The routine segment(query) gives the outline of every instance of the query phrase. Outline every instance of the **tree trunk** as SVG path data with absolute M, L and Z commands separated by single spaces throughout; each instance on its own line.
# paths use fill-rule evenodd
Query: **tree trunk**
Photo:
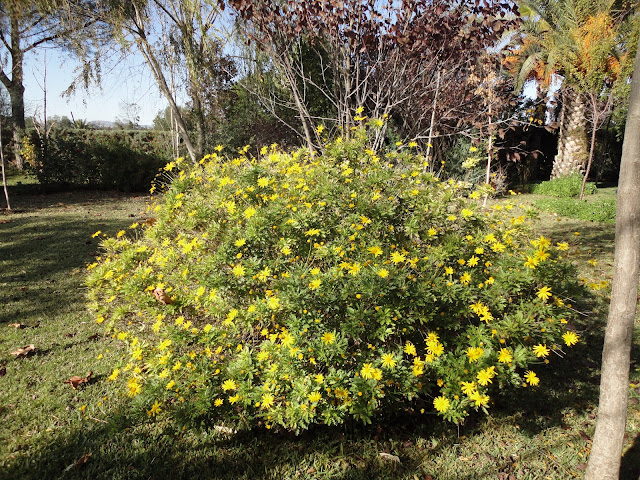
M 2 118 L 0 113 L 0 157 L 2 180 L 3 188 L 7 205 L 7 211 L 11 211 L 10 201 L 9 196 L 6 175 L 5 163 L 4 152 L 4 146 L 2 136 Z
M 602 359 L 600 394 L 597 423 L 585 478 L 587 480 L 618 480 L 626 423 L 631 346 L 637 302 L 640 262 L 640 186 L 640 49 L 637 49 L 628 114 L 625 132 L 617 198 L 616 224 L 613 285 Z
M 554 160 L 551 178 L 555 178 L 581 172 L 586 162 L 588 153 L 587 128 L 587 123 L 584 100 L 580 95 L 574 95 L 568 91 L 562 93 L 563 101 L 560 129 L 558 139 L 558 152 Z
M 582 201 L 586 184 L 591 168 L 595 152 L 596 135 L 598 127 L 598 121 L 597 108 L 598 108 L 596 96 L 592 93 L 590 97 L 591 108 L 593 113 L 593 121 L 590 144 L 588 160 L 581 187 L 579 198 Z
M 17 168 L 23 170 L 23 159 L 20 153 L 20 148 L 24 131 L 26 127 L 25 116 L 23 74 L 23 58 L 24 54 L 21 47 L 20 30 L 20 25 L 17 17 L 10 9 L 11 41 L 11 49 L 10 53 L 11 57 L 12 74 L 10 83 L 6 86 L 10 97 L 12 116 L 13 145 L 14 161 Z

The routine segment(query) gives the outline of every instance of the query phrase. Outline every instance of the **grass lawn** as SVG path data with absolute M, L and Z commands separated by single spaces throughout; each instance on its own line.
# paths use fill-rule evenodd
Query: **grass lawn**
M 109 193 L 83 192 L 40 195 L 21 178 L 12 179 L 12 206 L 16 213 L 0 215 L 0 479 L 92 478 L 127 479 L 219 479 L 369 479 L 373 478 L 416 479 L 559 479 L 582 478 L 593 432 L 598 391 L 598 378 L 608 287 L 594 291 L 594 299 L 576 299 L 576 304 L 587 304 L 581 343 L 564 358 L 554 358 L 548 368 L 537 367 L 542 385 L 535 390 L 526 388 L 495 397 L 488 416 L 474 416 L 458 428 L 412 410 L 393 418 L 382 418 L 371 426 L 352 424 L 336 428 L 318 427 L 299 436 L 258 430 L 229 435 L 214 428 L 188 429 L 132 414 L 107 380 L 119 348 L 85 312 L 83 282 L 85 267 L 98 252 L 98 241 L 90 236 L 99 229 L 110 236 L 144 216 L 146 197 Z M 611 280 L 614 226 L 577 220 L 541 213 L 536 222 L 537 232 L 570 242 L 570 254 L 585 281 L 599 289 L 601 280 Z M 637 479 L 640 474 L 640 388 L 632 390 L 622 479 Z M 631 378 L 637 385 L 640 378 L 640 355 L 636 336 Z M 75 390 L 64 381 L 75 375 L 83 377 L 93 371 L 90 381 Z M 31 344 L 37 349 L 26 358 L 16 358 L 11 352 Z

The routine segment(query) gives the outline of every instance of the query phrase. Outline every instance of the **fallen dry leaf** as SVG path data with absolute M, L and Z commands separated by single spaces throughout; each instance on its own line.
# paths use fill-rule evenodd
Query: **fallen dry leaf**
M 88 383 L 91 377 L 93 372 L 91 370 L 87 375 L 86 377 L 74 376 L 69 379 L 64 381 L 63 383 L 67 384 L 67 383 L 71 385 L 74 390 L 78 388 L 78 386 L 84 383 Z
M 75 468 L 78 469 L 84 467 L 92 455 L 92 453 L 89 453 L 84 455 L 79 459 L 67 467 L 65 470 L 67 472 Z
M 377 455 L 383 460 L 388 461 L 399 464 L 401 463 L 400 459 L 398 456 L 383 452 L 381 452 Z
M 152 217 L 145 219 L 145 223 L 149 226 L 151 226 L 157 222 L 157 219 Z
M 26 357 L 32 354 L 36 349 L 35 345 L 31 344 L 24 347 L 18 349 L 10 353 L 15 356 L 17 357 L 15 358 Z
M 0 377 L 1 377 L 5 376 L 7 371 L 6 372 L 6 368 L 7 367 L 3 366 L 1 367 L 0 368 Z
M 7 325 L 10 327 L 12 327 L 17 329 L 21 329 L 26 328 L 26 325 L 19 323 L 11 323 Z
M 90 341 L 91 341 L 99 339 L 99 334 L 94 334 L 90 336 L 86 339 Z
M 162 288 L 157 287 L 153 290 L 153 294 L 157 301 L 158 300 L 160 303 L 165 304 L 172 304 L 173 300 L 166 293 Z

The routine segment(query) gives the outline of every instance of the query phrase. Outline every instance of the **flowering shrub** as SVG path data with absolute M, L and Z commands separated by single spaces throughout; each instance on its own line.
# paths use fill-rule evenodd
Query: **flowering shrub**
M 314 423 L 338 424 L 351 417 L 368 423 L 378 411 L 416 407 L 458 423 L 472 410 L 486 410 L 499 387 L 539 385 L 534 365 L 580 340 L 568 327 L 572 313 L 565 301 L 574 285 L 572 268 L 560 256 L 569 246 L 541 237 L 530 241 L 525 219 L 510 214 L 508 206 L 484 212 L 464 183 L 444 182 L 425 172 L 424 158 L 405 148 L 384 156 L 367 149 L 364 133 L 353 140 L 332 142 L 320 158 L 301 150 L 289 154 L 265 147 L 258 158 L 248 158 L 245 148 L 232 160 L 214 152 L 194 167 L 175 161 L 164 167 L 176 177 L 152 208 L 155 218 L 129 236 L 124 231 L 103 243 L 106 254 L 89 267 L 90 305 L 96 315 L 125 345 L 128 353 L 109 378 L 122 384 L 128 395 L 143 403 L 149 416 L 174 413 L 194 419 L 205 417 L 234 424 L 280 426 L 298 431 Z

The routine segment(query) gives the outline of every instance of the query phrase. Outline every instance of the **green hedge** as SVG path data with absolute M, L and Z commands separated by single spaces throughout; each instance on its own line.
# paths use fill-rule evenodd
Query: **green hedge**
M 127 191 L 138 191 L 147 190 L 159 169 L 170 160 L 170 141 L 167 133 L 150 131 L 64 130 L 53 130 L 45 144 L 34 130 L 23 142 L 23 153 L 27 159 L 30 171 L 35 174 L 42 185 L 68 188 L 86 187 Z
M 583 180 L 583 176 L 578 173 L 555 178 L 541 183 L 537 185 L 532 186 L 531 193 L 556 197 L 561 198 L 565 198 L 576 197 L 580 195 Z M 597 190 L 596 186 L 592 183 L 586 183 L 584 194 L 587 195 L 595 194 Z

